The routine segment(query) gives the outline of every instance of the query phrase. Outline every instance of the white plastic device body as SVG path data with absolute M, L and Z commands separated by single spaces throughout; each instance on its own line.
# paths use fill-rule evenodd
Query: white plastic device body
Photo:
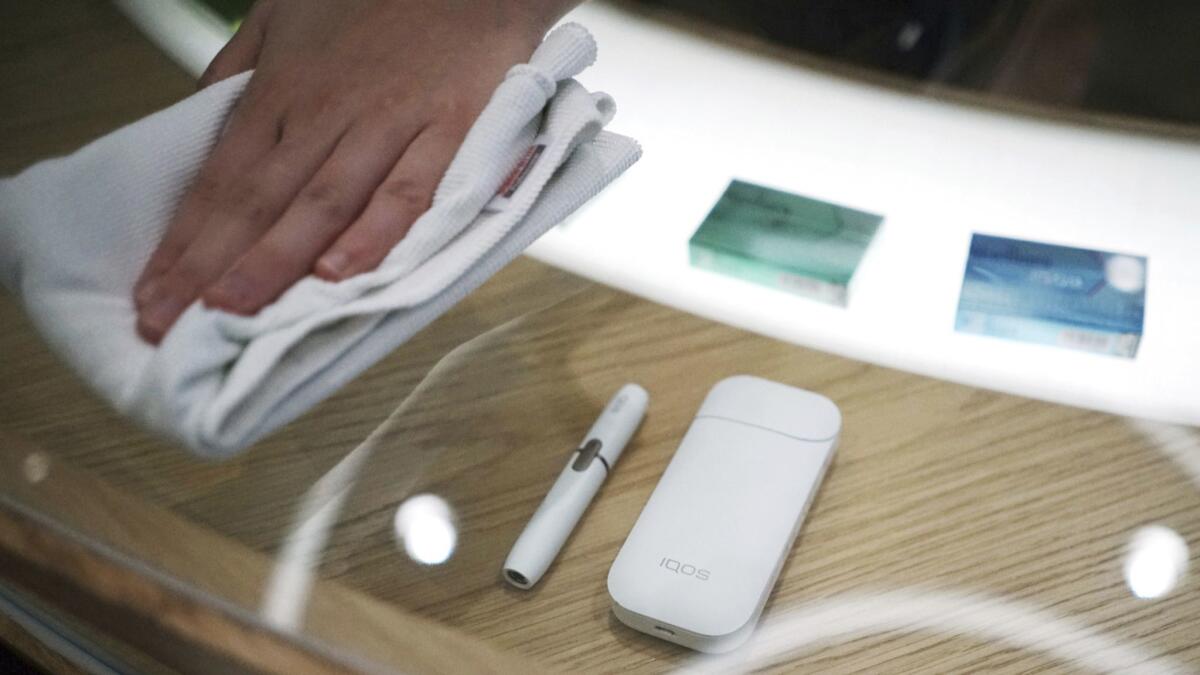
M 841 414 L 834 402 L 818 394 L 755 377 L 735 375 L 713 386 L 613 563 L 607 579 L 615 617 L 633 629 L 700 651 L 714 653 L 733 651 L 750 637 L 835 451 L 841 428 Z
M 522 590 L 532 588 L 544 575 L 573 531 L 636 431 L 645 415 L 650 398 L 645 389 L 633 382 L 625 385 L 613 396 L 586 435 L 514 544 L 502 568 L 503 579 Z

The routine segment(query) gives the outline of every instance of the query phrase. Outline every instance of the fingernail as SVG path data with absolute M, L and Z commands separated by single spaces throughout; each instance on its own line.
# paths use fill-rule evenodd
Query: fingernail
M 338 251 L 331 251 L 319 259 L 315 267 L 315 271 L 318 276 L 327 280 L 335 281 L 340 280 L 344 277 L 350 262 L 349 258 L 345 253 Z
M 160 343 L 163 333 L 158 327 L 148 324 L 143 318 L 139 316 L 136 325 L 136 329 L 139 336 L 146 342 L 153 345 L 157 345 Z
M 184 304 L 177 298 L 172 295 L 167 295 L 162 297 L 157 297 L 146 305 L 140 313 L 138 325 L 139 331 L 145 338 L 156 343 L 169 329 L 184 308 Z
M 249 284 L 245 276 L 236 271 L 230 271 L 223 276 L 203 296 L 204 304 L 209 307 L 240 314 L 248 314 L 247 301 L 249 297 Z

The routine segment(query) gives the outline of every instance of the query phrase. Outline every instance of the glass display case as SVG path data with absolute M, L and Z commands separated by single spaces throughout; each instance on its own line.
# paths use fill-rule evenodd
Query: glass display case
M 863 3 L 863 15 L 822 2 L 808 22 L 777 19 L 784 3 L 663 2 L 585 4 L 570 16 L 596 34 L 601 55 L 585 84 L 612 93 L 620 106 L 614 127 L 642 141 L 646 158 L 629 174 L 426 330 L 295 422 L 229 461 L 209 462 L 152 436 L 112 411 L 55 358 L 10 296 L 0 302 L 0 611 L 52 631 L 88 658 L 149 671 L 411 672 L 814 671 L 824 672 L 1190 672 L 1200 668 L 1200 589 L 1195 578 L 1200 525 L 1200 314 L 1196 307 L 1200 157 L 1187 67 L 1155 81 L 1122 56 L 1153 17 L 1101 3 L 1089 19 L 1126 30 L 1097 51 L 1077 3 L 973 2 L 950 11 L 935 3 Z M 842 410 L 842 439 L 750 646 L 728 656 L 702 655 L 628 629 L 612 615 L 605 580 L 609 567 L 710 386 L 742 372 L 823 393 Z M 973 235 L 977 233 L 1136 255 L 1147 260 L 1143 339 L 1133 359 L 957 332 L 955 319 Z M 841 307 L 692 266 L 687 242 L 734 178 L 883 216 Z M 509 549 L 609 397 L 625 382 L 639 382 L 650 394 L 649 415 L 552 567 L 533 590 L 516 590 L 500 576 Z M 84 14 L 108 36 L 91 85 L 81 79 L 71 114 L 84 118 L 123 96 L 144 115 L 191 85 L 184 73 L 132 45 L 122 20 Z M 230 33 L 237 2 L 202 11 L 188 3 L 116 1 L 118 7 L 195 75 Z M 1084 51 L 1095 68 L 1082 86 L 1030 59 L 1043 39 L 1056 46 L 1052 65 L 1072 68 Z M 131 63 L 154 75 L 143 90 L 119 88 Z M 45 149 L 73 117 L 65 114 L 37 131 Z M 1164 94 L 1122 98 L 1130 79 Z M 1037 72 L 1064 85 L 1047 94 Z M 1164 39 L 1163 53 L 1195 48 Z M 62 54 L 88 48 L 66 39 Z M 823 43 L 834 25 L 845 39 Z

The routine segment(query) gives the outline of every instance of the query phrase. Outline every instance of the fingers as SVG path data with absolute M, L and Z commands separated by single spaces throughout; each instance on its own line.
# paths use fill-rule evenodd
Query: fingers
M 449 120 L 423 127 L 395 123 L 393 115 L 379 114 L 322 144 L 315 133 L 285 131 L 282 142 L 264 150 L 270 135 L 246 122 L 224 140 L 185 199 L 176 220 L 135 288 L 139 334 L 150 343 L 158 343 L 186 308 L 200 296 L 208 306 L 243 315 L 254 314 L 311 271 L 328 280 L 340 280 L 375 268 L 429 207 L 433 193 L 469 127 L 469 122 Z M 325 128 L 324 124 L 308 123 L 303 128 Z
M 212 210 L 222 203 L 222 198 L 236 186 L 234 182 L 276 145 L 278 124 L 273 113 L 246 115 L 235 112 L 225 136 L 219 141 L 181 202 L 163 238 L 151 256 L 133 288 L 135 304 L 140 310 L 154 293 L 154 282 L 173 267 L 204 226 Z
M 382 122 L 359 124 L 346 134 L 326 162 L 300 192 L 275 225 L 242 256 L 233 267 L 202 295 L 207 306 L 244 315 L 253 314 L 309 273 L 317 259 L 360 214 L 373 193 L 412 141 L 418 130 L 417 126 Z
M 206 180 L 198 181 L 170 233 L 153 260 L 145 281 L 134 292 L 139 311 L 138 332 L 148 342 L 157 343 L 184 310 L 271 226 L 330 153 L 340 133 L 325 141 L 315 133 L 298 131 L 292 134 L 285 133 L 283 140 L 255 161 L 237 168 L 229 168 L 245 158 L 239 155 L 234 159 L 216 158 L 205 169 Z M 230 140 L 222 142 L 222 148 L 236 144 Z
M 214 58 L 199 79 L 196 89 L 203 89 L 215 83 L 254 68 L 262 48 L 270 3 L 265 0 L 260 0 L 254 6 L 236 33 Z
M 467 125 L 442 124 L 428 127 L 413 141 L 400 160 L 374 192 L 365 210 L 336 240 L 316 264 L 314 270 L 319 277 L 333 281 L 338 281 L 375 268 L 395 245 L 405 236 L 415 220 L 429 208 L 433 193 L 443 176 L 466 132 Z

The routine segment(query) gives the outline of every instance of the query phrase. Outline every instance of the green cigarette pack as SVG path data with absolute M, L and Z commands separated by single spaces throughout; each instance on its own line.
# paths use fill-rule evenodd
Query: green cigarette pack
M 692 237 L 689 245 L 690 261 L 693 266 L 791 292 L 835 305 L 846 305 L 850 283 L 861 260 L 882 221 L 881 216 L 737 180 L 733 180 Z

